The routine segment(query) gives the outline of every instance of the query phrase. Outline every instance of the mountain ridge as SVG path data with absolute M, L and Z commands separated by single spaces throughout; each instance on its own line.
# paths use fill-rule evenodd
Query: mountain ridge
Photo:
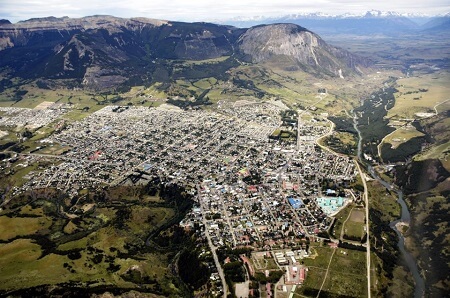
M 12 70 L 11 74 L 26 78 L 75 79 L 78 85 L 90 88 L 111 88 L 118 85 L 131 85 L 130 81 L 154 80 L 166 71 L 169 78 L 174 70 L 169 61 L 186 60 L 201 60 L 228 57 L 232 60 L 239 57 L 252 63 L 260 63 L 279 56 L 289 57 L 302 69 L 316 74 L 321 73 L 332 76 L 345 76 L 360 73 L 359 66 L 367 66 L 366 61 L 346 51 L 329 45 L 313 32 L 294 24 L 282 26 L 287 28 L 272 47 L 278 47 L 283 44 L 285 49 L 270 52 L 260 47 L 261 41 L 251 37 L 257 32 L 264 31 L 266 35 L 274 33 L 280 25 L 267 25 L 256 28 L 242 29 L 226 25 L 219 25 L 211 23 L 188 23 L 139 18 L 124 19 L 111 16 L 91 16 L 77 19 L 49 17 L 29 20 L 15 24 L 5 23 L 0 25 L 0 68 Z M 309 38 L 303 38 L 303 45 L 291 43 L 298 40 L 298 34 L 306 32 Z M 238 61 L 226 61 L 230 66 Z M 256 47 L 249 51 L 250 44 Z
M 239 37 L 238 42 L 242 51 L 252 57 L 252 62 L 257 63 L 270 60 L 273 56 L 282 55 L 290 57 L 303 64 L 343 78 L 342 73 L 343 69 L 348 68 L 361 72 L 356 65 L 364 63 L 346 51 L 330 46 L 322 39 L 308 29 L 292 24 L 279 23 L 279 24 L 266 25 L 256 26 L 249 29 Z
M 405 13 L 401 13 L 390 11 L 371 10 L 364 13 L 356 13 L 333 14 L 319 12 L 311 13 L 297 13 L 272 17 L 257 16 L 253 17 L 237 17 L 227 20 L 220 20 L 219 23 L 224 24 L 229 24 L 238 27 L 246 28 L 262 24 L 271 24 L 283 22 L 293 23 L 307 28 L 321 35 L 351 34 L 358 35 L 376 35 L 380 34 L 388 36 L 398 36 L 404 34 L 410 34 L 419 33 L 426 29 L 428 33 L 432 31 L 427 28 L 422 27 L 428 22 L 448 17 L 448 14 L 433 15 Z M 438 30 L 442 31 L 442 27 Z
M 270 20 L 274 20 L 286 18 L 365 18 L 376 17 L 380 18 L 391 17 L 423 18 L 435 18 L 449 16 L 450 12 L 448 13 L 435 14 L 415 13 L 404 13 L 393 11 L 387 11 L 377 10 L 373 9 L 373 10 L 366 11 L 361 13 L 351 13 L 349 12 L 336 14 L 317 11 L 318 12 L 302 12 L 289 14 L 285 15 L 271 16 L 237 16 L 229 19 L 225 19 L 217 20 L 217 22 L 226 24 L 225 23 L 229 21 L 245 21 L 264 20 L 262 19 Z

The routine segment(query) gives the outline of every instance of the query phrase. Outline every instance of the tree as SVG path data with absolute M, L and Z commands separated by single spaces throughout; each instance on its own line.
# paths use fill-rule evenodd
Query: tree
M 30 138 L 33 136 L 33 133 L 26 128 L 24 132 L 22 132 L 22 137 L 25 138 L 29 139 Z

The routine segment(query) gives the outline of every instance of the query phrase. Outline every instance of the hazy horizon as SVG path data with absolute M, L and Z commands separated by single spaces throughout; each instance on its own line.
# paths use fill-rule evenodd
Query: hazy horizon
M 436 15 L 447 14 L 450 10 L 450 2 L 443 0 L 432 0 L 427 2 L 402 0 L 396 1 L 381 0 L 375 3 L 371 1 L 345 0 L 332 1 L 328 0 L 320 0 L 313 3 L 288 1 L 282 0 L 275 4 L 271 1 L 266 0 L 254 1 L 242 1 L 232 0 L 220 3 L 203 0 L 191 2 L 177 0 L 171 1 L 156 0 L 149 3 L 144 0 L 134 0 L 124 1 L 112 0 L 107 3 L 97 0 L 70 0 L 66 1 L 54 0 L 43 1 L 39 0 L 0 1 L 0 19 L 6 19 L 14 23 L 33 18 L 53 16 L 58 17 L 68 16 L 74 18 L 95 15 L 111 15 L 119 17 L 143 17 L 176 21 L 213 21 L 228 20 L 239 17 L 246 18 L 259 16 L 268 17 L 274 17 L 292 14 L 321 12 L 329 14 L 338 15 L 346 13 L 361 14 L 371 10 L 390 11 L 401 13 Z

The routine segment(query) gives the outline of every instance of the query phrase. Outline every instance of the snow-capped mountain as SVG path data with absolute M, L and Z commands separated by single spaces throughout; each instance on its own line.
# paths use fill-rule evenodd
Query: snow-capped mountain
M 310 13 L 301 12 L 277 17 L 266 17 L 262 16 L 252 17 L 237 17 L 227 20 L 223 20 L 217 23 L 232 25 L 238 27 L 249 27 L 262 24 L 285 23 L 293 23 L 307 28 L 323 35 L 345 34 L 366 35 L 385 35 L 389 36 L 415 32 L 421 30 L 421 26 L 433 19 L 433 16 L 423 14 L 419 13 L 415 14 L 411 13 L 402 13 L 390 11 L 371 10 L 364 13 L 354 14 L 356 13 L 334 14 L 320 12 Z

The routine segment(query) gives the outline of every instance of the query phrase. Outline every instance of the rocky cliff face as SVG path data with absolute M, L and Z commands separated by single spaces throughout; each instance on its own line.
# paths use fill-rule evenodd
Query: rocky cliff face
M 324 42 L 319 36 L 304 28 L 293 24 L 274 24 L 268 25 L 258 26 L 251 28 L 241 35 L 238 41 L 240 50 L 251 57 L 252 62 L 258 63 L 270 60 L 279 56 L 283 56 L 292 58 L 294 63 L 297 63 L 317 72 L 321 72 L 330 73 L 336 76 L 342 76 L 351 72 L 359 72 L 358 65 L 364 65 L 364 60 L 344 50 L 333 47 Z
M 124 29 L 136 31 L 141 30 L 146 27 L 157 27 L 169 23 L 165 21 L 141 18 L 126 19 L 109 16 L 92 16 L 83 18 L 73 19 L 66 17 L 58 18 L 52 17 L 32 19 L 14 24 L 7 22 L 0 23 L 0 44 L 8 46 L 0 46 L 0 51 L 9 47 L 20 46 L 28 46 L 36 44 L 41 44 L 45 42 L 57 42 L 64 41 L 70 36 L 74 34 L 91 30 L 97 30 L 104 29 L 111 33 L 119 33 Z
M 0 24 L 0 51 L 13 47 L 29 47 L 35 45 L 43 46 L 57 44 L 63 46 L 75 38 L 92 44 L 99 38 L 112 46 L 120 48 L 132 45 L 137 46 L 156 57 L 177 59 L 201 59 L 212 58 L 231 53 L 233 38 L 233 31 L 240 31 L 232 27 L 203 23 L 188 23 L 172 22 L 143 18 L 136 18 L 126 19 L 109 16 L 92 16 L 76 19 L 51 17 L 47 18 L 33 19 L 15 24 L 8 23 Z
M 156 60 L 167 59 L 199 60 L 219 57 L 233 54 L 233 44 L 237 37 L 234 32 L 240 30 L 230 27 L 199 23 L 182 23 L 142 18 L 125 19 L 109 16 L 94 16 L 76 19 L 51 17 L 39 19 L 33 19 L 15 24 L 7 22 L 0 24 L 0 68 L 13 69 L 14 75 L 26 78 L 77 79 L 84 87 L 105 89 L 123 84 L 127 85 L 127 81 L 139 81 L 143 77 L 151 79 L 158 68 Z
M 133 82 L 153 81 L 160 77 L 163 69 L 166 77 L 171 77 L 170 61 L 187 60 L 201 60 L 229 56 L 242 58 L 250 57 L 251 62 L 256 63 L 267 61 L 275 57 L 287 57 L 307 71 L 337 76 L 342 76 L 358 70 L 358 65 L 364 64 L 362 60 L 345 51 L 330 46 L 315 34 L 299 26 L 290 24 L 278 24 L 244 29 L 207 23 L 185 23 L 139 18 L 126 19 L 109 16 L 92 16 L 78 19 L 50 17 L 30 20 L 13 24 L 3 20 L 0 24 L 0 69 L 7 69 L 11 75 L 26 78 L 75 79 L 80 86 L 103 89 L 121 85 L 129 85 Z

